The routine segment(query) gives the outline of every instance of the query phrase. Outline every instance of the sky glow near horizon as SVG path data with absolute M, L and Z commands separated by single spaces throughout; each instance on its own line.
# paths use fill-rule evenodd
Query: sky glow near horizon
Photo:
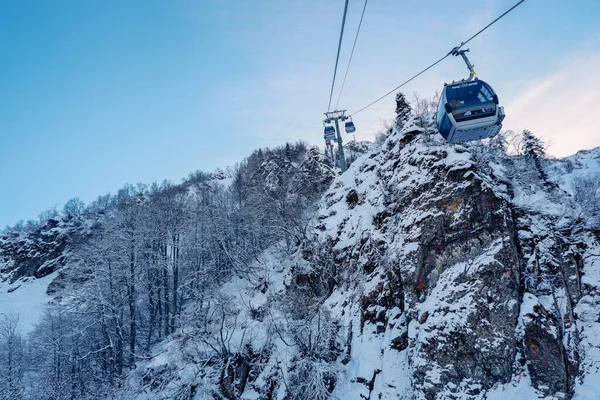
M 299 139 L 322 146 L 322 118 L 327 106 L 344 0 L 267 1 L 193 0 L 129 2 L 60 0 L 56 1 L 0 2 L 0 127 L 0 227 L 31 218 L 52 206 L 61 207 L 70 198 L 79 197 L 87 203 L 128 183 L 179 180 L 198 168 L 207 171 L 232 165 L 260 147 L 274 146 Z M 600 145 L 600 130 L 594 118 L 600 115 L 600 103 L 595 100 L 600 90 L 600 2 L 596 0 L 528 0 L 468 45 L 477 74 L 495 88 L 507 113 L 504 129 L 529 129 L 550 143 L 549 153 L 558 157 Z M 370 0 L 339 107 L 354 112 L 433 62 L 509 8 L 516 0 L 483 0 L 458 10 L 455 3 L 440 0 L 414 1 Z M 415 92 L 429 97 L 445 83 L 468 76 L 462 59 L 449 58 L 402 89 L 410 100 Z M 394 113 L 394 95 L 355 116 L 356 140 L 371 140 Z M 364 2 L 351 0 L 333 102 L 335 106 Z

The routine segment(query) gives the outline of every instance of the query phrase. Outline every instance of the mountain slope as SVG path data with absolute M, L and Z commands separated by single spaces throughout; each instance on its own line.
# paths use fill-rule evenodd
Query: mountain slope
M 437 134 L 429 116 L 419 116 L 394 129 L 382 148 L 373 147 L 354 161 L 346 172 L 336 178 L 322 156 L 313 150 L 296 159 L 290 147 L 269 155 L 255 152 L 225 191 L 205 192 L 203 186 L 191 185 L 185 190 L 184 224 L 164 242 L 164 264 L 131 267 L 134 274 L 121 279 L 147 285 L 136 288 L 139 319 L 131 318 L 126 300 L 121 315 L 109 315 L 108 321 L 135 321 L 148 337 L 129 344 L 140 352 L 131 356 L 136 365 L 122 365 L 122 374 L 109 376 L 121 383 L 101 382 L 106 397 L 129 399 L 184 399 L 217 398 L 240 399 L 530 399 L 593 399 L 600 390 L 600 308 L 597 300 L 600 287 L 599 149 L 581 152 L 560 161 L 503 154 L 500 141 L 450 146 Z M 153 290 L 166 290 L 145 280 L 155 270 L 164 272 L 169 286 L 177 282 L 173 267 L 178 265 L 183 282 L 177 292 L 179 309 L 167 333 L 156 332 L 144 307 L 154 301 Z M 95 277 L 81 284 L 81 311 L 98 298 L 85 299 L 98 286 L 112 283 L 103 277 L 107 270 L 98 267 Z M 148 217 L 153 235 L 162 229 L 142 203 L 136 218 L 145 233 Z M 136 260 L 155 260 L 150 249 L 132 250 Z M 181 248 L 181 262 L 175 254 L 175 239 Z M 132 259 L 126 252 L 123 265 L 129 268 Z M 109 235 L 103 249 L 114 247 Z M 121 297 L 131 296 L 125 285 Z M 178 226 L 168 225 L 166 233 Z
M 573 182 L 593 180 L 598 167 L 597 150 L 573 156 L 578 160 L 544 160 L 541 164 L 522 156 L 507 156 L 485 144 L 447 145 L 422 118 L 412 119 L 402 130 L 396 129 L 381 149 L 375 149 L 355 161 L 346 173 L 336 179 L 323 197 L 315 222 L 315 231 L 292 253 L 272 248 L 258 259 L 252 274 L 237 278 L 221 288 L 220 296 L 233 296 L 225 331 L 231 346 L 220 362 L 206 362 L 191 375 L 189 360 L 196 366 L 212 354 L 198 330 L 167 344 L 169 355 L 163 354 L 133 374 L 129 394 L 138 393 L 140 397 L 206 395 L 248 399 L 286 398 L 409 399 L 595 398 L 600 361 L 596 296 L 600 281 L 600 251 L 598 226 L 581 217 L 591 212 L 575 200 L 583 189 Z M 159 391 L 152 391 L 150 382 L 169 382 Z M 163 379 L 164 368 L 170 368 L 172 379 Z

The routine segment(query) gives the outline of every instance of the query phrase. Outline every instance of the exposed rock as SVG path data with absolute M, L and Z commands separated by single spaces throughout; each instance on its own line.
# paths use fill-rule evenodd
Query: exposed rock
M 353 334 L 348 368 L 366 369 L 363 351 L 356 343 L 381 341 L 381 354 L 371 366 L 372 372 L 385 362 L 380 384 L 374 386 L 380 398 L 397 397 L 408 399 L 485 398 L 486 394 L 508 387 L 528 375 L 537 393 L 554 398 L 569 398 L 573 395 L 580 354 L 574 309 L 586 288 L 581 287 L 582 252 L 591 239 L 561 228 L 568 224 L 548 208 L 513 199 L 528 190 L 538 190 L 549 204 L 561 203 L 577 212 L 577 208 L 557 185 L 547 185 L 538 176 L 532 181 L 515 171 L 503 172 L 502 160 L 481 156 L 482 145 L 447 145 L 423 124 L 424 129 L 409 123 L 403 131 L 392 134 L 379 154 L 358 159 L 338 186 L 334 184 L 324 199 L 339 199 L 338 193 L 346 193 L 344 211 L 339 202 L 326 201 L 320 212 L 324 240 L 334 243 L 340 270 L 352 276 L 342 290 L 347 293 L 362 291 L 359 308 L 347 306 L 343 309 L 360 320 L 361 329 Z M 392 376 L 394 365 L 410 364 L 397 371 L 410 384 L 403 393 Z M 347 382 L 359 382 L 365 375 L 346 376 Z M 352 384 L 340 384 L 339 394 L 352 389 Z M 391 323 L 391 314 L 396 314 L 397 323 Z M 538 299 L 533 307 L 529 297 Z M 389 350 L 397 352 L 396 356 L 388 355 Z

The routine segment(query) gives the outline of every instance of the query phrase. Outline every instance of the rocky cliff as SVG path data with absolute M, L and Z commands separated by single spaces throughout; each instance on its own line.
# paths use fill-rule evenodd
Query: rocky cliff
M 381 152 L 375 152 L 355 164 L 326 195 L 320 213 L 321 240 L 331 242 L 342 281 L 326 303 L 344 322 L 348 363 L 334 392 L 347 398 L 476 399 L 506 397 L 590 398 L 585 385 L 596 380 L 597 345 L 591 337 L 598 330 L 594 300 L 598 285 L 599 232 L 582 221 L 582 208 L 574 201 L 573 186 L 568 176 L 582 171 L 583 166 L 568 160 L 546 161 L 543 175 L 528 158 L 501 156 L 488 146 L 479 144 L 449 145 L 429 129 L 410 124 L 389 138 Z

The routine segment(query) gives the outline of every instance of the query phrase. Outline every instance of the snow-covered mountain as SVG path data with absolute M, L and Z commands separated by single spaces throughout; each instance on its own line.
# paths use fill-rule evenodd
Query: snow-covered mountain
M 60 379 L 52 374 L 53 358 L 48 356 L 48 371 L 29 366 L 31 381 L 48 375 L 58 382 L 53 391 L 23 378 L 23 398 L 104 397 L 131 399 L 336 399 L 600 399 L 600 309 L 596 295 L 600 290 L 600 147 L 562 159 L 535 159 L 521 155 L 505 155 L 501 140 L 449 146 L 421 116 L 395 128 L 381 148 L 361 146 L 360 155 L 345 173 L 337 177 L 318 151 L 288 146 L 271 153 L 255 152 L 223 188 L 200 177 L 182 188 L 135 193 L 90 223 L 87 217 L 74 231 L 79 239 L 57 248 L 51 259 L 64 255 L 70 261 L 60 264 L 64 284 L 55 284 L 56 311 L 64 313 L 65 334 L 41 324 L 31 335 L 33 342 L 49 335 L 60 339 L 68 368 Z M 1 246 L 4 276 L 14 278 L 14 256 L 28 243 L 5 236 Z M 0 292 L 0 303 L 30 283 L 15 280 L 12 293 Z M 97 326 L 82 326 L 73 316 L 97 316 Z M 83 332 L 91 338 L 84 343 L 78 335 Z

